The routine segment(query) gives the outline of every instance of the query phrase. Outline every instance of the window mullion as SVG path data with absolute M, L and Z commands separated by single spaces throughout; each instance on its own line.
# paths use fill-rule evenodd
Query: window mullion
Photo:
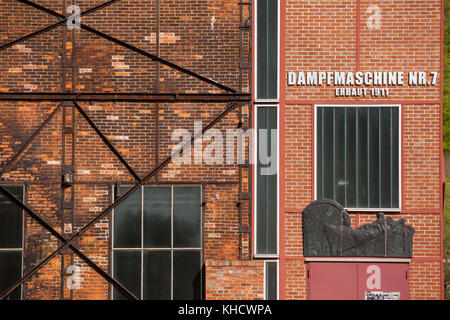
M 336 200 L 337 196 L 336 195 L 336 108 L 333 108 L 333 200 L 337 201 Z
M 144 249 L 143 251 L 144 245 L 144 205 L 145 201 L 144 196 L 144 187 L 141 187 L 142 190 L 141 195 L 141 299 L 144 299 L 144 292 L 143 294 L 144 286 Z
M 347 119 L 348 112 L 346 107 L 344 110 L 344 178 L 345 182 L 344 189 L 345 201 L 344 199 L 345 205 L 345 207 L 348 207 L 348 186 L 347 163 L 347 132 L 348 128 Z
M 370 108 L 368 108 L 367 111 L 367 207 L 370 208 Z
M 355 177 L 356 183 L 356 189 L 355 187 L 356 195 L 356 207 L 359 207 L 359 107 L 357 107 L 356 110 L 356 131 L 355 129 L 356 137 L 356 142 L 355 151 L 356 149 L 355 155 L 356 159 L 355 163 L 356 169 L 356 179 Z
M 173 229 L 174 216 L 173 213 L 174 193 L 174 188 L 175 187 L 171 186 L 171 248 L 170 252 L 171 256 L 171 281 L 170 285 L 171 289 L 171 300 L 175 299 L 174 298 L 173 296 L 174 286 L 174 280 L 173 276 L 174 266 L 173 251 L 174 253 L 173 247 L 174 249 L 173 234 L 174 234 Z
M 389 158 L 390 164 L 390 206 L 393 207 L 393 108 L 391 107 L 389 111 L 390 115 L 390 136 L 389 140 L 390 148 Z
M 382 154 L 381 156 L 382 149 L 381 144 L 382 146 L 381 127 L 382 127 L 381 120 L 381 108 L 379 108 L 378 111 L 378 162 L 378 184 L 379 182 L 378 189 L 378 201 L 380 209 L 382 206 L 382 191 L 381 193 L 382 185 L 382 158 Z

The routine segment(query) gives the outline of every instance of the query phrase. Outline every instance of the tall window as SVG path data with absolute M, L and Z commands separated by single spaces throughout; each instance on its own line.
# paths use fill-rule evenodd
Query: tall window
M 21 209 L 11 202 L 2 194 L 0 194 L 0 294 L 6 290 L 17 281 L 21 278 L 22 274 L 23 236 L 23 213 Z M 15 186 L 14 187 L 8 186 L 6 189 L 20 200 L 23 200 L 23 187 Z M 14 300 L 21 300 L 21 287 L 19 287 L 9 295 L 9 299 Z
M 373 208 L 396 209 L 400 207 L 399 192 L 399 126 L 399 106 L 367 107 L 337 107 L 317 106 L 317 120 L 316 147 L 317 151 L 316 180 L 316 188 L 317 199 L 329 199 L 334 200 L 347 208 Z
M 256 254 L 261 255 L 274 255 L 278 254 L 278 158 L 278 133 L 277 135 L 278 122 L 277 107 L 263 106 L 257 106 L 257 154 L 256 177 Z
M 264 286 L 265 300 L 277 300 L 278 298 L 278 261 L 267 261 L 265 262 L 264 273 L 264 282 L 265 280 Z
M 256 256 L 264 258 L 275 258 L 278 254 L 278 120 L 279 84 L 279 0 L 256 0 L 255 5 L 255 27 L 256 31 L 255 44 L 255 94 L 256 102 L 270 102 L 274 105 L 256 105 L 256 125 L 255 170 L 255 234 L 254 249 Z
M 125 286 L 139 298 L 153 300 L 193 300 L 201 299 L 201 287 L 202 283 L 201 274 L 202 253 L 201 234 L 201 187 L 146 187 L 139 189 L 128 198 L 114 210 L 113 263 L 113 277 Z M 114 289 L 113 299 L 124 299 L 124 296 Z M 120 187 L 120 195 L 125 193 L 131 188 L 125 187 Z
M 278 49 L 279 51 L 278 38 L 278 0 L 257 0 L 256 13 L 256 88 L 256 98 L 263 100 L 278 100 L 278 62 L 279 58 Z

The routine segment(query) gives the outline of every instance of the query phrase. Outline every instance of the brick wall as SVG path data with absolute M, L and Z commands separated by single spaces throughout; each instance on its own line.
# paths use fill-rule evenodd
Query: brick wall
M 264 299 L 264 261 L 221 261 L 209 260 L 206 265 L 206 299 L 211 300 L 260 300 Z
M 314 199 L 314 103 L 345 104 L 370 104 L 373 100 L 378 104 L 400 104 L 402 108 L 402 193 L 402 211 L 391 215 L 396 220 L 404 217 L 407 224 L 415 228 L 413 258 L 411 262 L 411 299 L 439 299 L 441 295 L 441 237 L 440 233 L 441 193 L 441 134 L 440 75 L 435 86 L 405 86 L 392 87 L 390 96 L 386 98 L 335 98 L 335 86 L 290 86 L 282 83 L 285 93 L 285 149 L 284 198 L 285 206 L 281 214 L 285 228 L 281 241 L 282 252 L 280 264 L 284 281 L 280 295 L 287 299 L 306 299 L 306 265 L 303 255 L 301 211 Z M 311 1 L 287 0 L 284 38 L 286 49 L 281 58 L 285 58 L 285 73 L 281 72 L 281 80 L 287 82 L 286 74 L 290 71 L 343 71 L 348 72 L 365 71 L 402 71 L 406 74 L 411 71 L 441 72 L 440 46 L 441 1 L 410 1 L 406 4 L 396 1 L 355 0 L 351 1 Z M 350 212 L 353 228 L 376 220 L 375 213 Z M 367 19 L 375 12 L 368 9 L 375 5 L 381 9 L 381 23 L 379 29 L 369 29 Z

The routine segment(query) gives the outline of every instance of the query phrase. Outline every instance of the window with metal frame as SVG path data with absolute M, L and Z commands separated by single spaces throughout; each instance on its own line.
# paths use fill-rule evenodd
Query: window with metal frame
M 316 199 L 333 199 L 346 208 L 365 209 L 400 209 L 400 150 L 400 133 L 399 106 L 316 106 Z
M 201 188 L 197 186 L 146 186 L 139 189 L 114 210 L 113 219 L 113 277 L 125 286 L 138 297 L 147 300 L 197 300 L 202 298 L 202 239 Z M 125 299 L 122 294 L 114 290 L 112 299 Z M 127 187 L 120 187 L 120 195 L 125 193 L 131 188 Z
M 268 255 L 272 256 L 278 254 L 278 131 L 278 110 L 276 106 L 257 106 L 257 143 L 256 186 L 256 251 L 256 255 Z
M 278 0 L 257 0 L 256 3 L 256 99 L 263 100 L 277 100 L 279 87 L 278 81 L 279 43 L 279 17 Z
M 264 288 L 265 300 L 277 300 L 278 298 L 278 261 L 266 261 L 264 266 L 264 282 L 265 280 Z
M 3 292 L 20 279 L 22 275 L 23 247 L 23 211 L 19 207 L 12 203 L 2 194 L 0 194 L 0 292 Z M 23 201 L 23 186 L 6 186 L 4 187 L 18 199 Z M 9 299 L 14 300 L 21 300 L 21 285 L 9 295 Z

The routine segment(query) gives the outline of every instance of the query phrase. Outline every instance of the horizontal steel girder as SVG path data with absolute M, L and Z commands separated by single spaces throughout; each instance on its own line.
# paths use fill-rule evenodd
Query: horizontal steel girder
M 216 103 L 239 102 L 249 103 L 251 100 L 251 94 L 241 93 L 232 93 L 228 94 L 200 93 L 54 93 L 36 92 L 32 93 L 28 92 L 2 92 L 0 95 L 0 101 L 62 101 L 66 100 L 70 101 L 87 102 L 93 101 L 100 102 L 122 102 L 163 103 L 192 102 L 201 103 Z

